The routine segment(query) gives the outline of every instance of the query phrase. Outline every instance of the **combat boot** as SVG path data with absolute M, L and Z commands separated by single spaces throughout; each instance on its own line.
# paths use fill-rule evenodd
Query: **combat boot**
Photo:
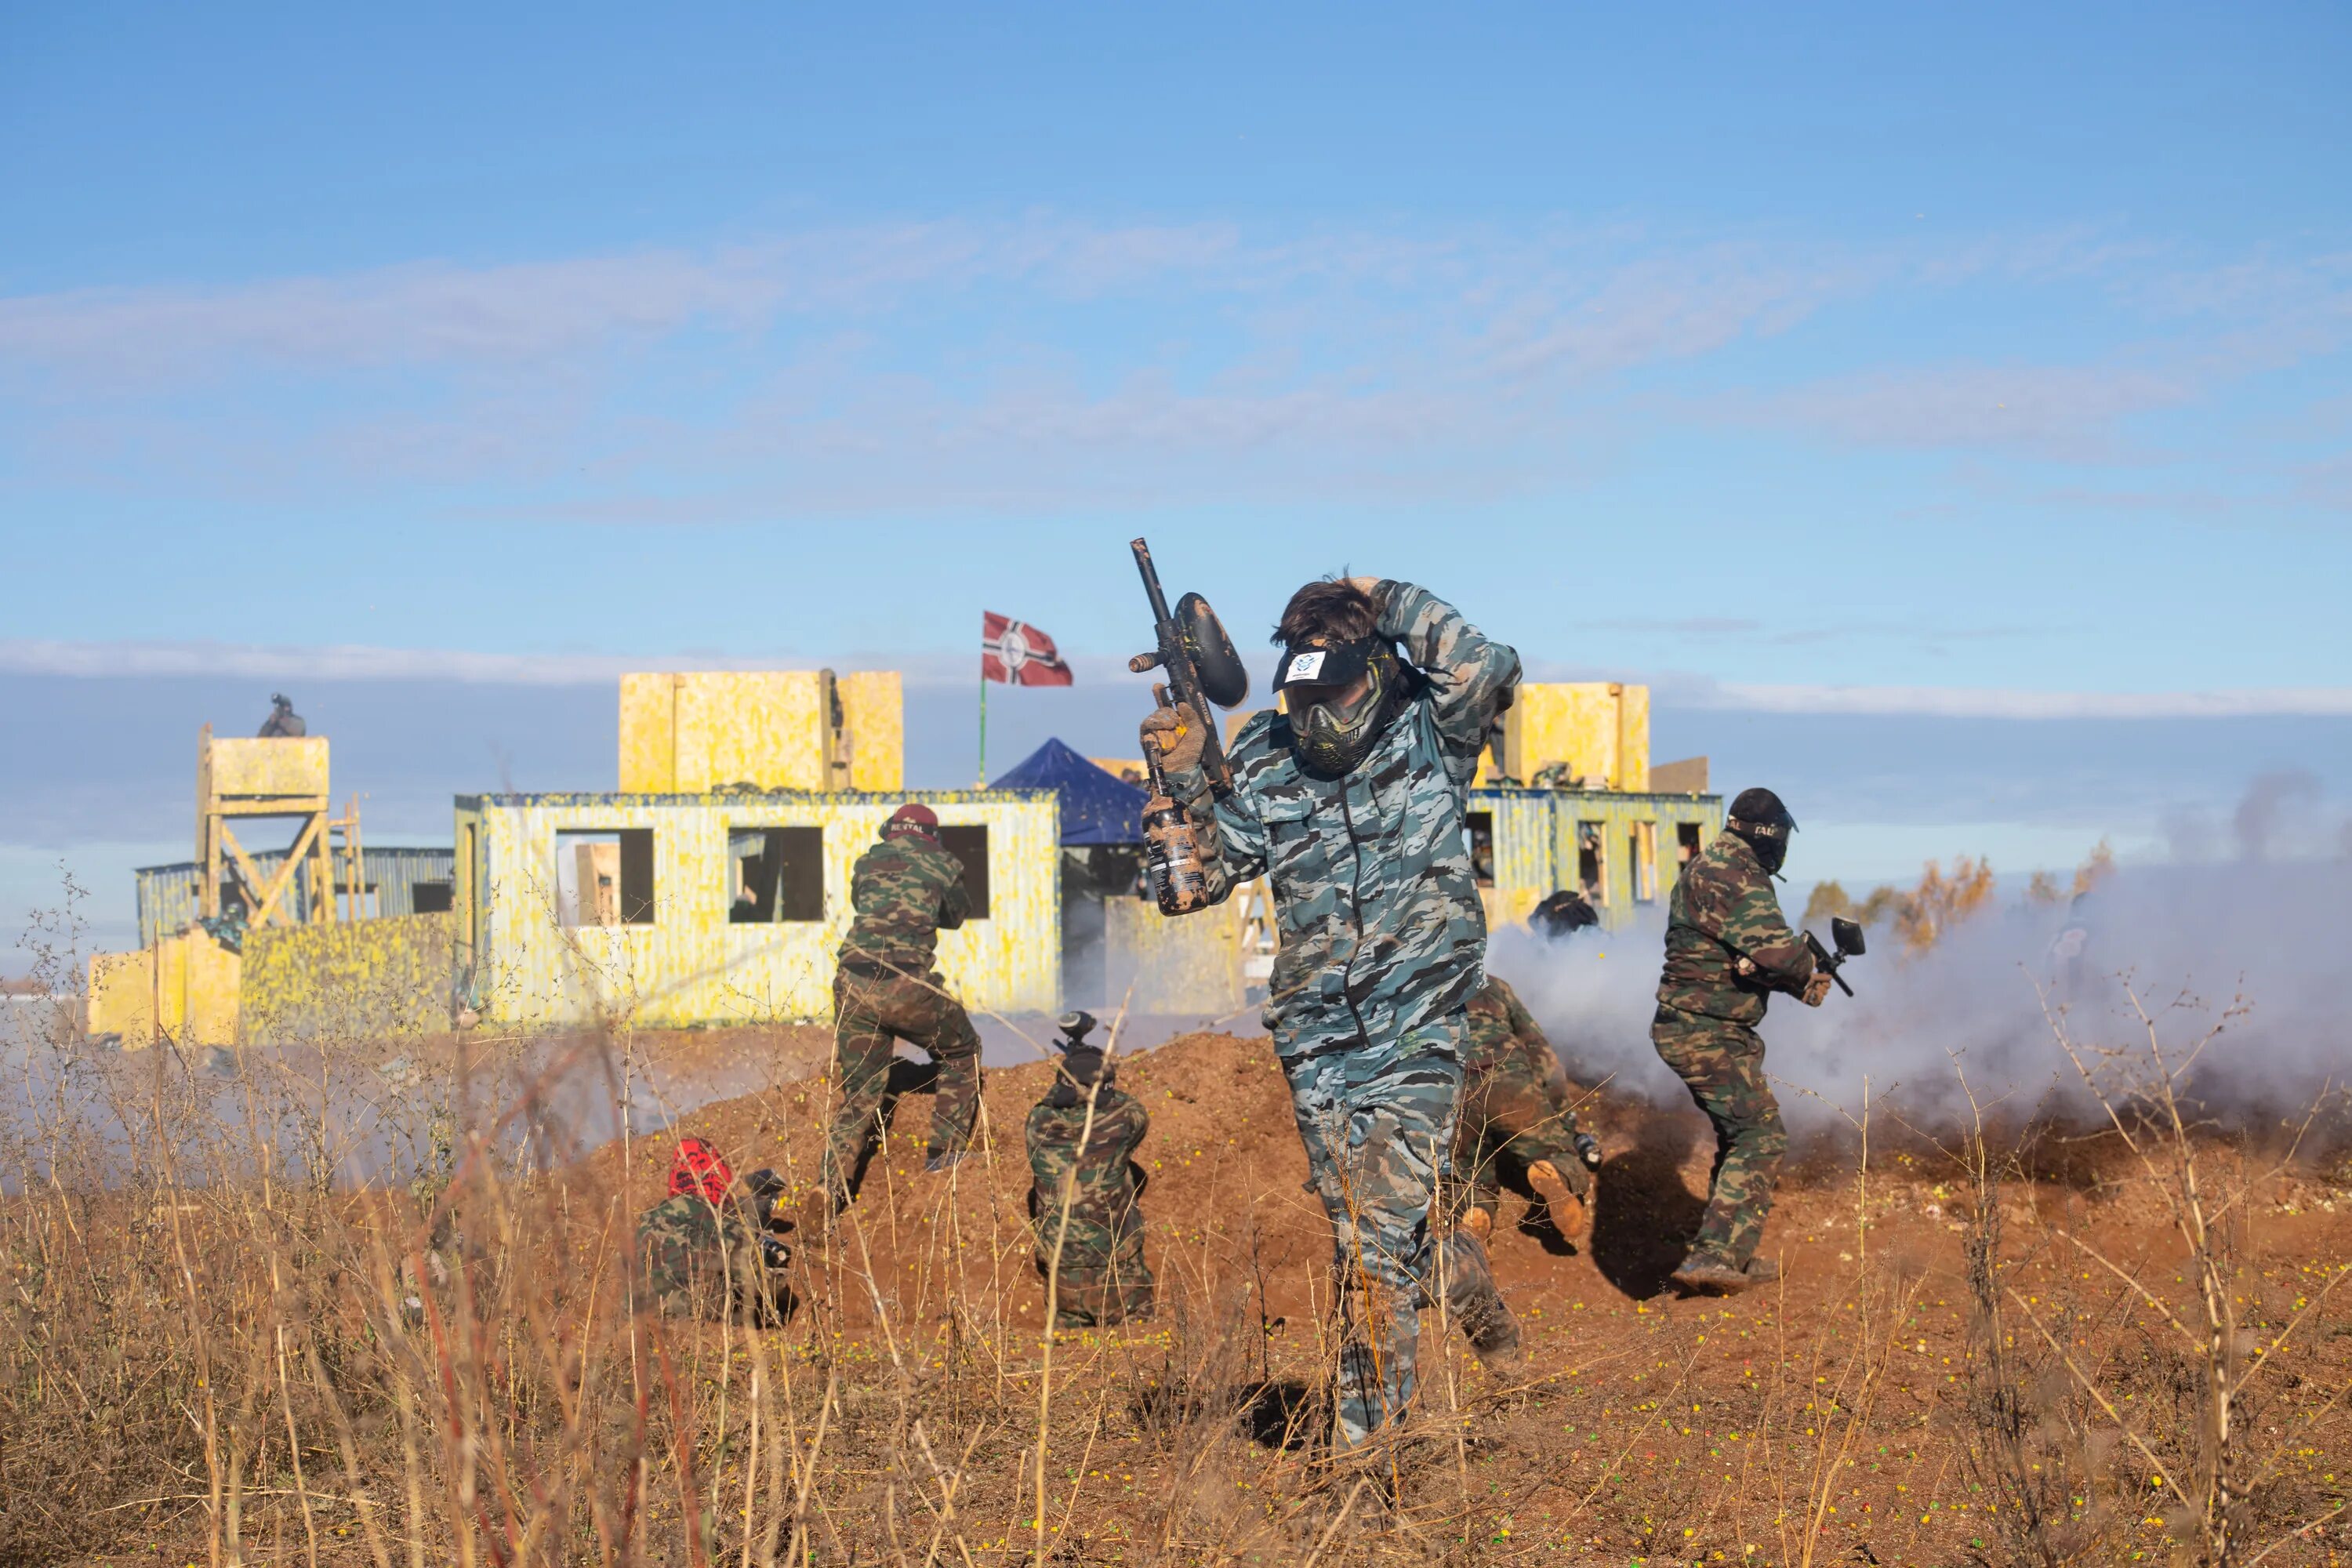
M 1482 1365 L 1491 1370 L 1510 1366 L 1519 1360 L 1521 1335 L 1515 1319 L 1498 1295 L 1493 1295 L 1464 1313 L 1461 1327 L 1473 1351 Z
M 1494 1225 L 1494 1215 L 1491 1209 L 1484 1206 L 1471 1206 L 1465 1211 L 1457 1224 L 1459 1229 L 1474 1237 L 1483 1246 L 1487 1243 Z
M 1781 1276 L 1780 1265 L 1775 1260 L 1759 1256 L 1748 1260 L 1742 1271 L 1750 1286 L 1778 1282 Z
M 1544 1202 L 1551 1224 L 1566 1241 L 1581 1244 L 1589 1233 L 1591 1223 L 1590 1208 L 1583 1195 L 1574 1191 L 1557 1166 L 1548 1159 L 1532 1163 L 1527 1169 L 1528 1184 Z
M 1671 1275 L 1672 1281 L 1690 1294 L 1717 1295 L 1734 1294 L 1757 1282 L 1747 1271 L 1711 1253 L 1693 1253 Z

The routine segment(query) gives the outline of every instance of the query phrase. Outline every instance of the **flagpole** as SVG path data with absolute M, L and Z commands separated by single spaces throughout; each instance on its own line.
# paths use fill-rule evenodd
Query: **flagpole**
M 985 758 L 986 754 L 986 694 L 988 682 L 985 672 L 984 658 L 982 664 L 979 711 L 979 774 L 975 788 L 985 789 L 986 785 Z

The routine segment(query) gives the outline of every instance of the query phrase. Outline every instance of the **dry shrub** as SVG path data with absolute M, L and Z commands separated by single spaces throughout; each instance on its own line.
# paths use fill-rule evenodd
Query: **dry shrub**
M 1790 1185 L 1773 1234 L 1791 1269 L 1782 1286 L 1728 1302 L 1634 1301 L 1594 1276 L 1579 1308 L 1523 1291 L 1528 1363 L 1479 1375 L 1435 1312 L 1423 1329 L 1423 1403 L 1373 1474 L 1323 1451 L 1332 1342 L 1329 1285 L 1296 1178 L 1240 1146 L 1212 1215 L 1147 1197 L 1162 1307 L 1154 1323 L 1055 1341 L 1048 1365 L 1002 1104 L 948 1184 L 902 1188 L 909 1140 L 896 1135 L 792 1322 L 773 1331 L 650 1312 L 635 1283 L 633 1229 L 653 1150 L 583 1147 L 583 1084 L 609 1115 L 641 1093 L 639 1046 L 623 1023 L 560 1041 L 469 1037 L 415 1052 L 417 1081 L 388 1086 L 363 1041 L 246 1058 L 234 1077 L 165 1047 L 135 1057 L 89 1055 L 68 997 L 46 1037 L 12 1058 L 0 1164 L 0 1561 L 61 1563 L 132 1551 L 211 1563 L 844 1563 L 1532 1562 L 2084 1562 L 2173 1542 L 2211 1563 L 2302 1562 L 2341 1501 L 2305 1454 L 2345 1439 L 2339 1272 L 2314 1270 L 2303 1300 L 2252 1266 L 2255 1169 L 2181 1097 L 2184 1047 L 2107 1058 L 2061 1037 L 2109 1108 L 2097 1155 L 2084 1128 L 1984 1112 L 1970 1135 L 1942 1134 L 1963 1240 L 1918 1226 L 1931 1174 L 1859 1120 L 1837 1189 Z M 1129 1081 L 1171 1090 L 1155 1139 L 1248 1102 L 1267 1139 L 1292 1136 L 1271 1065 L 1237 1042 L 1187 1108 L 1188 1081 L 1144 1058 Z M 803 1173 L 826 1107 L 817 1085 L 795 1081 L 746 1102 L 740 1117 Z M 1622 1160 L 1602 1173 L 1600 1210 L 1643 1200 L 1622 1183 L 1682 1181 L 1670 1164 Z M 2038 1172 L 2102 1160 L 2102 1177 L 2049 1188 Z M 2116 1217 L 2142 1211 L 2177 1240 L 2164 1254 Z

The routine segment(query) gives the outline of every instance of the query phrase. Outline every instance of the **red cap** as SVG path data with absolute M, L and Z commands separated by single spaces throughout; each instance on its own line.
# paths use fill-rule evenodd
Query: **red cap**
M 903 827 L 917 830 L 935 837 L 939 826 L 939 820 L 935 812 L 929 806 L 918 803 L 908 803 L 897 810 L 885 825 L 885 833 Z
M 669 1177 L 669 1193 L 674 1196 L 695 1193 L 715 1206 L 724 1200 L 735 1179 L 730 1166 L 710 1145 L 698 1138 L 689 1137 L 680 1140 Z

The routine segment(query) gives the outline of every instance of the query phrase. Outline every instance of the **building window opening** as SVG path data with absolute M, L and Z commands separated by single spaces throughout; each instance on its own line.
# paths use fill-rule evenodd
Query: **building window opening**
M 1632 870 L 1633 897 L 1638 901 L 1654 901 L 1657 897 L 1656 855 L 1657 826 L 1654 821 L 1643 820 L 1633 823 L 1629 838 L 1630 866 Z
M 939 831 L 941 843 L 963 866 L 963 881 L 971 905 L 971 920 L 981 920 L 990 917 L 989 830 L 985 825 L 966 826 L 942 826 Z
M 1685 867 L 1701 853 L 1702 826 L 1696 823 L 1684 822 L 1676 825 L 1677 843 L 1677 867 Z
M 727 870 L 730 923 L 819 922 L 824 919 L 824 846 L 822 826 L 730 828 Z
M 445 913 L 454 910 L 454 883 L 448 880 L 421 880 L 411 885 L 411 910 L 416 914 Z
M 1465 814 L 1465 841 L 1475 881 L 1480 887 L 1493 887 L 1496 881 L 1493 818 L 1492 811 L 1477 811 Z
M 1602 825 L 1596 821 L 1579 821 L 1577 831 L 1579 888 L 1587 901 L 1598 907 L 1607 902 L 1608 891 Z
M 650 827 L 612 830 L 563 831 L 556 834 L 558 923 L 569 927 L 639 925 L 654 924 L 655 882 L 654 832 Z

